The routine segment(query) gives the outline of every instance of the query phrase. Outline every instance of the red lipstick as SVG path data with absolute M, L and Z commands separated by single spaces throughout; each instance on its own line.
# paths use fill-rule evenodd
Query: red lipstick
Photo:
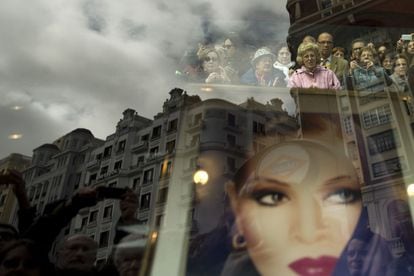
M 338 260 L 337 258 L 328 256 L 322 256 L 316 259 L 310 258 L 303 258 L 293 262 L 288 266 L 297 273 L 302 276 L 312 276 L 316 275 L 321 276 L 327 276 L 331 275 L 333 271 Z

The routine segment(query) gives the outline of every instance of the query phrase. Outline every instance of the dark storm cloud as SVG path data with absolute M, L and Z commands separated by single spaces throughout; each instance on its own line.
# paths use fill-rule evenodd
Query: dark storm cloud
M 2 134 L 17 131 L 24 133 L 21 140 L 11 141 L 3 136 L 0 140 L 0 158 L 11 152 L 30 154 L 32 149 L 45 142 L 49 142 L 77 127 L 89 128 L 96 136 L 103 138 L 112 132 L 124 109 L 134 108 L 143 116 L 151 117 L 160 111 L 170 89 L 180 85 L 174 75 L 178 63 L 186 49 L 196 47 L 197 43 L 208 35 L 216 38 L 228 31 L 243 31 L 253 40 L 264 34 L 286 36 L 277 26 L 286 25 L 285 3 L 278 1 L 218 1 L 181 0 L 171 1 L 144 1 L 126 0 L 122 1 L 98 0 L 51 1 L 45 0 L 28 1 L 18 0 L 4 0 L 0 12 L 0 33 L 3 41 L 0 45 L 0 94 L 4 98 L 0 103 Z M 269 25 L 255 28 L 254 13 L 268 11 Z M 25 106 L 21 111 L 11 110 L 12 105 Z

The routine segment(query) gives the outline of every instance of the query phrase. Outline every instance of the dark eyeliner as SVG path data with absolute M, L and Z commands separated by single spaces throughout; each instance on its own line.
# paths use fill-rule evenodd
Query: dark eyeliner
M 270 196 L 277 195 L 281 197 L 286 197 L 283 193 L 276 191 L 268 189 L 261 189 L 263 190 L 254 191 L 250 194 L 250 198 L 251 197 L 259 204 L 264 206 L 268 206 L 273 207 L 271 206 L 276 206 L 281 202 L 276 201 L 275 203 L 266 203 L 261 200 L 266 196 Z

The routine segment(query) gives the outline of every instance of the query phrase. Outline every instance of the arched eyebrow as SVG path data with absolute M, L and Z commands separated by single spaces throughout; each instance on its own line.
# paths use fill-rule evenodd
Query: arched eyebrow
M 356 179 L 352 177 L 349 175 L 339 175 L 339 176 L 329 179 L 326 182 L 325 180 L 325 185 L 328 185 L 326 186 L 337 184 L 338 182 L 345 181 L 355 181 L 356 183 Z
M 287 188 L 291 186 L 289 183 L 277 179 L 265 177 L 255 176 L 255 177 L 249 180 L 246 184 L 248 185 L 252 183 L 259 182 L 259 181 L 268 183 L 273 184 L 280 186 L 285 187 Z
M 258 182 L 265 183 L 265 185 L 273 185 L 281 189 L 286 189 L 286 190 L 291 188 L 291 185 L 286 182 L 271 178 L 255 176 L 255 177 L 250 178 L 241 188 L 239 192 L 242 195 L 247 195 L 251 193 L 255 186 Z

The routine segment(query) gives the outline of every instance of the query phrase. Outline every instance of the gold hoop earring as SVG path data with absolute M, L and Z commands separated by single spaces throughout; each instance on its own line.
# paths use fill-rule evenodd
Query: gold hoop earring
M 247 245 L 247 243 L 243 235 L 239 233 L 236 233 L 232 238 L 232 245 L 234 249 L 239 250 L 245 249 Z

